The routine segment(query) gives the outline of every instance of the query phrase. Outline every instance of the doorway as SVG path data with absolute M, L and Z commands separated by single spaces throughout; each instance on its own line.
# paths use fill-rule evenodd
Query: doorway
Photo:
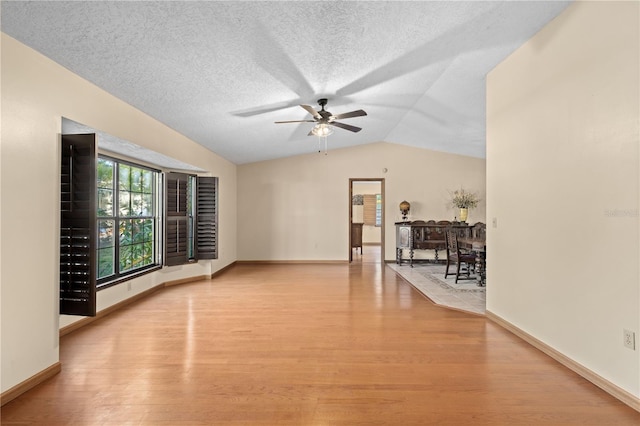
M 372 263 L 384 263 L 385 219 L 384 221 L 385 201 L 384 188 L 385 181 L 381 178 L 349 178 L 349 185 L 349 262 Z

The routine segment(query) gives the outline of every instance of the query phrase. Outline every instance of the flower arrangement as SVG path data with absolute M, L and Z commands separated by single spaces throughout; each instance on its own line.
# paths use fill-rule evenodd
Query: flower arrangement
M 451 203 L 453 207 L 462 208 L 475 208 L 480 200 L 475 193 L 468 192 L 461 188 L 461 189 L 453 191 L 452 195 Z

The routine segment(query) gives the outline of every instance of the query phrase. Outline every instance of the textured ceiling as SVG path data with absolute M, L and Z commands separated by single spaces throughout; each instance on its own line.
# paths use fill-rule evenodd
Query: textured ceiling
M 359 134 L 337 129 L 329 139 L 329 149 L 384 141 L 479 157 L 485 154 L 485 76 L 491 69 L 569 5 L 565 1 L 452 2 L 329 2 L 154 1 L 138 2 L 78 1 L 1 1 L 1 30 L 79 75 L 236 164 L 314 152 L 319 147 L 314 137 L 306 136 L 314 123 L 277 124 L 273 121 L 310 119 L 309 114 L 298 104 L 317 106 L 317 98 L 329 98 L 327 109 L 335 114 L 362 109 L 369 115 L 340 121 L 364 128 Z

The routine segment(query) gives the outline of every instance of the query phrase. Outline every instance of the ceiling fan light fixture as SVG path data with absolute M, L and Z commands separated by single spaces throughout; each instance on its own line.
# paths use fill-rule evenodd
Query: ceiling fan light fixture
M 312 130 L 312 134 L 319 137 L 325 137 L 331 135 L 333 132 L 333 128 L 330 126 L 324 123 L 318 123 L 320 124 L 316 124 Z
M 334 127 L 339 127 L 343 129 L 354 133 L 359 132 L 362 128 L 343 123 L 335 120 L 348 118 L 365 116 L 368 114 L 362 109 L 335 115 L 324 109 L 327 102 L 326 98 L 318 99 L 318 103 L 321 107 L 320 112 L 308 105 L 299 105 L 304 109 L 313 117 L 313 121 L 309 119 L 301 120 L 275 121 L 276 124 L 291 123 L 315 122 L 315 125 L 308 134 L 308 136 L 318 136 L 319 152 L 321 152 L 321 148 L 322 142 L 324 142 L 325 152 L 325 156 L 327 153 L 327 137 L 334 132 Z

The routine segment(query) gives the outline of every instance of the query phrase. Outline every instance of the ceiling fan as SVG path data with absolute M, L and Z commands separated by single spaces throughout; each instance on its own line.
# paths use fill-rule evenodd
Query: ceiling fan
M 326 126 L 334 126 L 353 132 L 359 132 L 362 128 L 346 124 L 336 121 L 336 120 L 362 116 L 366 116 L 368 114 L 362 109 L 335 115 L 324 109 L 324 108 L 328 101 L 325 97 L 318 100 L 318 104 L 321 106 L 321 110 L 317 111 L 312 107 L 308 105 L 299 105 L 313 116 L 313 120 L 300 120 L 280 121 L 274 122 L 277 124 L 288 123 L 313 122 L 317 123 L 307 136 L 325 136 L 331 133 L 333 131 Z

